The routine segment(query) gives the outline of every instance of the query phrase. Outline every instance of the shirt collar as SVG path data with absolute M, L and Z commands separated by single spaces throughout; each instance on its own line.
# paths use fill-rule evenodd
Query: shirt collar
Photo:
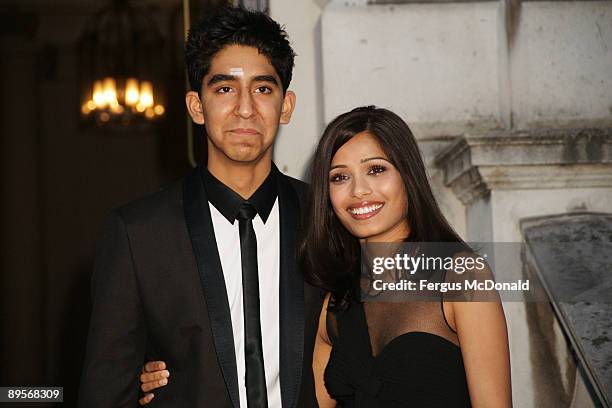
M 267 177 L 248 200 L 243 199 L 240 195 L 225 185 L 215 177 L 204 167 L 202 169 L 202 176 L 205 189 L 208 197 L 208 201 L 232 224 L 237 217 L 239 209 L 243 202 L 247 201 L 253 205 L 263 222 L 267 221 L 277 197 L 277 184 L 276 180 L 278 170 L 273 163 L 272 167 Z

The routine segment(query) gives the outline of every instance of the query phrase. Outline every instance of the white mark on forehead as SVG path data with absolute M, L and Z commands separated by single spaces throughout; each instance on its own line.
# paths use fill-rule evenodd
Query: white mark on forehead
M 244 74 L 244 72 L 242 68 L 230 68 L 230 75 L 235 76 L 243 76 Z

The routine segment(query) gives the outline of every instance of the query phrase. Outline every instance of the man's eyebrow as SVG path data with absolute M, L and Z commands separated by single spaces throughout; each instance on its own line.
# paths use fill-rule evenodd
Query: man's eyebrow
M 211 77 L 207 83 L 207 86 L 211 86 L 217 83 L 227 81 L 233 81 L 237 80 L 237 76 L 233 75 L 221 74 L 216 74 Z
M 278 82 L 274 76 L 270 75 L 258 75 L 253 78 L 254 81 L 263 82 L 268 82 L 274 84 L 274 85 L 279 86 Z
M 222 74 L 216 74 L 211 77 L 207 83 L 207 86 L 211 86 L 217 83 L 221 82 L 225 82 L 234 81 L 238 80 L 238 77 L 234 75 Z M 278 82 L 273 75 L 258 75 L 253 77 L 253 81 L 262 82 L 267 82 L 276 86 L 279 86 Z

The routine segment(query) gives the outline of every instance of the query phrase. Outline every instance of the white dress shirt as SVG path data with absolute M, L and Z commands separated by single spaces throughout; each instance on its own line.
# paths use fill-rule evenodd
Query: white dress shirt
M 280 372 L 279 284 L 280 252 L 280 232 L 278 200 L 277 198 L 265 223 L 258 213 L 252 221 L 257 241 L 257 256 L 260 302 L 260 314 L 263 352 L 268 402 L 270 408 L 281 407 Z M 240 404 L 242 408 L 247 408 L 245 373 L 244 326 L 242 273 L 239 228 L 237 219 L 231 224 L 213 204 L 209 202 L 210 211 L 225 282 L 230 309 L 237 369 Z

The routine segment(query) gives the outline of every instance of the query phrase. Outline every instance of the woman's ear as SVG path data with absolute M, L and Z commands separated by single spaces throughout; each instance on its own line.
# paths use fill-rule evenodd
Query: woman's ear
M 203 108 L 201 100 L 197 92 L 193 91 L 187 92 L 185 97 L 186 105 L 188 112 L 192 119 L 194 123 L 201 125 L 205 124 L 204 123 L 204 119 Z

